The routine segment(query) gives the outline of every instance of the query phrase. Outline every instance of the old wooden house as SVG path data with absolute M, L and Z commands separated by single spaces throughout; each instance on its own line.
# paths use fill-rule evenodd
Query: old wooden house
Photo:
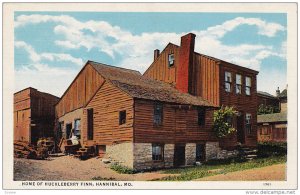
M 107 65 L 95 62 L 88 61 L 65 92 L 56 106 L 56 112 L 58 124 L 58 131 L 62 131 L 62 136 L 68 138 L 72 132 L 79 138 L 82 145 L 95 147 L 99 155 L 109 157 L 126 166 L 137 169 L 144 169 L 187 165 L 191 165 L 198 161 L 218 158 L 220 151 L 232 149 L 240 142 L 248 146 L 256 146 L 256 76 L 258 72 L 220 60 L 194 52 L 194 34 L 189 34 L 181 38 L 181 47 L 170 43 L 161 54 L 157 49 L 154 53 L 154 62 L 143 75 L 136 71 Z M 232 124 L 238 128 L 238 133 L 224 140 L 217 139 L 212 129 L 214 111 L 222 105 L 234 106 L 239 112 L 239 117 L 232 119 Z
M 280 112 L 282 113 L 278 113 L 268 114 L 258 115 L 258 122 L 257 120 L 258 126 L 258 141 L 261 142 L 286 142 L 287 140 L 287 113 L 285 112 Z
M 230 63 L 222 60 L 198 53 L 194 51 L 195 41 L 195 35 L 191 33 L 181 37 L 181 46 L 169 43 L 161 53 L 157 50 L 154 51 L 154 61 L 144 74 L 145 77 L 162 81 L 172 85 L 181 92 L 190 94 L 207 100 L 211 102 L 216 106 L 233 106 L 238 112 L 238 116 L 233 119 L 233 126 L 237 128 L 237 133 L 231 136 L 226 139 L 220 140 L 220 146 L 224 148 L 234 148 L 238 142 L 245 146 L 250 147 L 256 146 L 257 134 L 256 136 L 257 128 L 257 95 L 256 77 L 259 72 Z
M 41 92 L 36 89 L 30 87 L 17 92 L 14 95 L 14 140 L 25 141 L 35 144 L 39 138 L 44 137 L 48 137 L 53 136 L 54 128 L 55 110 L 54 106 L 60 98 L 47 93 Z

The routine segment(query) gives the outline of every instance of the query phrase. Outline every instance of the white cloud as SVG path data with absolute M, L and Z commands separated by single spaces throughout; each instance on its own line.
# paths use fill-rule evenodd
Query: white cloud
M 42 15 L 34 14 L 36 15 L 22 15 L 17 17 L 15 23 L 15 27 L 19 28 L 26 25 L 49 22 L 53 22 L 57 25 L 53 28 L 53 32 L 62 36 L 62 40 L 56 40 L 55 45 L 70 49 L 75 49 L 84 48 L 88 51 L 92 49 L 96 49 L 107 54 L 114 59 L 117 54 L 122 57 L 121 62 L 115 65 L 138 70 L 144 72 L 153 60 L 153 50 L 157 48 L 162 49 L 170 42 L 180 45 L 180 37 L 189 32 L 177 33 L 161 33 L 157 32 L 153 33 L 134 34 L 121 28 L 118 26 L 114 26 L 104 21 L 97 21 L 91 20 L 83 22 L 79 21 L 72 17 L 65 15 L 58 16 Z M 276 51 L 272 46 L 260 44 L 250 44 L 228 45 L 224 44 L 221 39 L 228 33 L 243 25 L 253 26 L 259 35 L 270 37 L 274 37 L 278 32 L 287 30 L 281 24 L 267 22 L 257 18 L 248 18 L 238 17 L 234 19 L 226 21 L 219 25 L 213 26 L 201 31 L 193 31 L 196 35 L 196 41 L 195 50 L 202 53 L 240 65 L 260 71 L 260 66 L 263 60 L 271 56 L 277 56 L 285 59 L 286 51 L 286 42 L 282 44 L 281 50 Z M 26 46 L 22 43 L 17 43 L 15 47 L 23 47 L 29 53 L 30 59 L 35 62 L 40 62 L 41 60 L 58 61 L 64 59 L 73 63 L 82 65 L 82 61 L 67 54 L 64 56 L 60 54 L 54 54 L 48 53 L 36 54 L 32 48 Z

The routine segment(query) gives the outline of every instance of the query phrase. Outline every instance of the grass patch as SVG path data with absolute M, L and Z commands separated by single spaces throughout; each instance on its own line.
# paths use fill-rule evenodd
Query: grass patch
M 263 167 L 287 162 L 286 161 L 286 156 L 272 156 L 274 157 L 255 159 L 251 161 L 243 162 L 236 162 L 233 160 L 229 161 L 229 160 L 224 161 L 222 160 L 218 160 L 219 164 L 215 161 L 208 162 L 201 166 L 184 168 L 172 169 L 166 170 L 162 173 L 171 174 L 181 174 L 177 176 L 170 176 L 153 180 L 156 181 L 189 181 L 191 180 L 219 174 L 225 174 L 231 172 Z
M 110 168 L 118 173 L 123 174 L 134 174 L 138 172 L 134 169 L 129 168 L 121 165 L 119 164 L 112 164 L 110 167 Z
M 112 177 L 108 178 L 104 177 L 104 178 L 100 176 L 96 176 L 98 177 L 93 177 L 92 180 L 96 180 L 105 181 L 113 181 L 116 179 Z

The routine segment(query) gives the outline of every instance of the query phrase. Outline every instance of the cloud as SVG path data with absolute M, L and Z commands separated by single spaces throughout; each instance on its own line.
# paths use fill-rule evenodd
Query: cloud
M 55 61 L 59 62 L 63 61 L 70 62 L 79 66 L 83 65 L 83 62 L 81 58 L 76 58 L 70 55 L 71 54 L 57 53 L 42 53 L 38 54 L 32 46 L 28 44 L 23 41 L 15 41 L 15 44 L 14 44 L 16 48 L 21 48 L 25 50 L 29 55 L 29 57 L 33 63 L 34 62 L 49 61 Z
M 114 60 L 117 56 L 121 56 L 121 60 L 112 65 L 115 65 L 127 68 L 134 69 L 144 72 L 153 60 L 153 49 L 162 49 L 170 42 L 180 45 L 180 36 L 190 32 L 174 33 L 162 33 L 158 32 L 135 34 L 105 21 L 94 21 L 96 20 L 80 21 L 68 15 L 53 16 L 49 15 L 32 14 L 34 15 L 21 15 L 15 18 L 15 28 L 21 28 L 27 25 L 32 25 L 51 22 L 55 24 L 53 32 L 61 37 L 60 40 L 55 40 L 55 45 L 68 49 L 69 52 L 83 48 L 88 51 L 95 49 L 108 55 Z M 273 56 L 277 56 L 285 59 L 286 53 L 286 42 L 282 43 L 281 49 L 275 48 L 271 45 L 259 44 L 246 44 L 228 45 L 221 42 L 224 36 L 240 26 L 247 25 L 257 29 L 257 34 L 271 38 L 275 37 L 278 32 L 285 31 L 285 27 L 279 24 L 265 21 L 258 18 L 250 18 L 238 17 L 231 20 L 226 21 L 221 24 L 209 27 L 204 30 L 193 31 L 196 35 L 196 40 L 195 51 L 243 66 L 257 70 L 260 70 L 261 63 L 265 59 Z M 68 61 L 79 65 L 83 64 L 81 58 L 75 58 L 68 54 L 45 53 L 37 54 L 32 47 L 23 42 L 18 42 L 15 46 L 24 48 L 28 53 L 32 62 L 42 62 L 42 60 L 55 61 Z

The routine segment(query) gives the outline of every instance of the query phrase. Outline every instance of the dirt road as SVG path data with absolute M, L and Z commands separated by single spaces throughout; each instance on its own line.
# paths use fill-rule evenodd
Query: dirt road
M 60 157 L 54 157 L 49 160 L 40 160 L 20 159 L 16 158 L 14 161 L 14 180 L 19 181 L 23 181 L 46 180 L 50 181 L 63 180 L 77 180 L 75 181 L 91 180 L 95 177 L 99 177 L 107 179 L 122 181 L 143 181 L 161 178 L 171 175 L 169 174 L 163 174 L 159 172 L 153 172 L 133 174 L 120 174 L 110 169 L 108 165 L 104 164 L 101 159 L 93 158 L 83 161 L 70 156 L 62 156 Z
M 247 170 L 234 172 L 207 177 L 202 178 L 195 180 L 198 181 L 260 181 L 264 180 L 269 181 L 282 181 L 286 180 L 286 165 L 284 164 L 277 164 L 279 165 L 274 165 L 265 167 Z

